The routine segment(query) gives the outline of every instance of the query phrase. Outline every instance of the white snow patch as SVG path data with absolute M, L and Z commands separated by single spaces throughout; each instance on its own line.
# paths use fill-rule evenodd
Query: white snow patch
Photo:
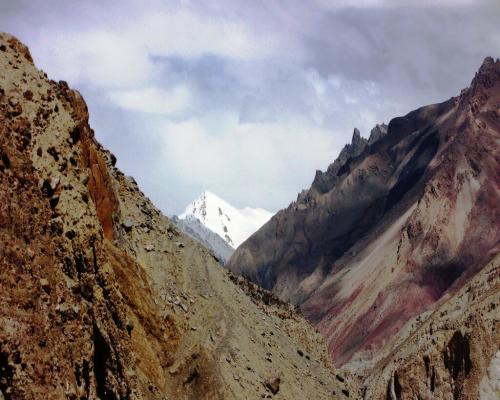
M 221 236 L 231 247 L 236 248 L 255 232 L 271 218 L 273 213 L 261 208 L 253 208 L 247 207 L 240 209 L 234 207 L 216 195 L 208 191 L 204 191 L 200 196 L 187 206 L 184 212 L 178 218 L 185 219 L 196 218 L 209 229 Z

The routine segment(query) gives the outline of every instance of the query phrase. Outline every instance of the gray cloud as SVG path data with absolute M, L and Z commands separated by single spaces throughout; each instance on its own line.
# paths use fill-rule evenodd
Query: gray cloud
M 119 166 L 128 174 L 134 175 L 145 192 L 167 213 L 176 213 L 203 189 L 211 190 L 238 206 L 250 205 L 276 210 L 288 204 L 302 188 L 310 184 L 316 168 L 326 168 L 357 126 L 365 136 L 374 124 L 405 113 L 419 106 L 448 98 L 467 85 L 484 57 L 500 54 L 500 3 L 496 1 L 400 1 L 382 0 L 329 2 L 325 0 L 275 2 L 263 1 L 114 1 L 3 1 L 0 16 L 1 29 L 11 32 L 29 45 L 37 64 L 55 79 L 63 79 L 82 92 L 89 105 L 92 125 L 99 139 L 118 156 Z

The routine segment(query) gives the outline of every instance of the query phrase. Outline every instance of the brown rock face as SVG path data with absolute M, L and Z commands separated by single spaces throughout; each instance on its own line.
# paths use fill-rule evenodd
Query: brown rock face
M 82 140 L 82 164 L 89 170 L 89 179 L 87 183 L 88 190 L 91 198 L 95 204 L 97 216 L 102 227 L 104 235 L 107 239 L 113 240 L 113 221 L 118 212 L 118 201 L 112 188 L 111 178 L 107 170 L 107 167 L 103 158 L 98 152 L 95 145 L 89 137 L 85 135 Z
M 81 96 L 64 82 L 49 81 L 33 64 L 27 48 L 8 34 L 0 35 L 0 400 L 71 399 L 131 400 L 142 399 L 243 399 L 269 397 L 274 392 L 287 399 L 331 399 L 331 393 L 347 390 L 356 398 L 356 392 L 348 382 L 338 382 L 321 338 L 292 307 L 277 300 L 269 293 L 242 279 L 236 279 L 220 267 L 213 255 L 177 230 L 140 191 L 132 178 L 124 176 L 115 166 L 116 159 L 96 141 L 88 124 L 88 110 Z
M 493 270 L 498 271 L 500 227 L 500 62 L 487 57 L 470 86 L 458 96 L 443 103 L 424 107 L 391 121 L 386 131 L 374 132 L 376 138 L 360 146 L 349 145 L 325 173 L 317 172 L 313 185 L 286 209 L 281 211 L 236 250 L 229 263 L 229 270 L 245 276 L 277 294 L 281 298 L 299 304 L 305 314 L 327 338 L 330 353 L 336 364 L 356 372 L 364 383 L 365 398 L 479 398 L 480 382 L 499 347 L 498 320 L 494 318 L 499 302 L 499 277 L 493 273 L 485 280 L 488 262 L 493 259 Z M 480 299 L 459 294 L 474 278 L 489 295 Z M 451 312 L 450 306 L 452 302 L 477 308 L 477 314 Z M 441 333 L 421 333 L 422 326 L 432 322 Z M 448 316 L 446 325 L 435 312 L 441 307 Z M 384 378 L 383 389 L 376 391 L 381 373 Z M 425 385 L 414 383 L 426 373 Z M 487 348 L 480 344 L 482 339 L 491 345 Z M 432 350 L 427 356 L 425 346 Z M 437 375 L 432 378 L 432 367 Z M 421 335 L 419 341 L 412 335 Z

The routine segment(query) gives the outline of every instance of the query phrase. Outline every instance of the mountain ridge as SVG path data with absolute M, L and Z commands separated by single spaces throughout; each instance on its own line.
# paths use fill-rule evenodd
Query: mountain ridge
M 430 396 L 448 398 L 450 387 L 468 393 L 453 398 L 477 398 L 480 382 L 459 368 L 450 376 L 448 346 L 475 345 L 467 353 L 476 368 L 474 377 L 486 373 L 486 365 L 493 361 L 500 342 L 494 315 L 485 298 L 474 306 L 481 308 L 481 316 L 470 322 L 454 317 L 445 325 L 427 315 L 451 297 L 458 304 L 475 303 L 473 299 L 457 299 L 458 293 L 475 277 L 491 295 L 490 300 L 495 308 L 499 299 L 498 277 L 486 281 L 488 261 L 493 261 L 493 272 L 498 270 L 500 210 L 499 142 L 500 128 L 500 61 L 486 58 L 467 89 L 458 96 L 437 104 L 425 106 L 390 121 L 386 133 L 368 145 L 355 130 L 352 142 L 343 154 L 323 172 L 317 172 L 310 189 L 302 193 L 285 209 L 280 211 L 233 254 L 227 268 L 271 290 L 281 298 L 300 305 L 305 315 L 325 336 L 336 365 L 358 372 L 360 385 L 370 376 L 372 384 L 384 372 L 404 369 L 407 379 L 413 374 L 425 381 L 418 371 L 429 370 L 429 363 L 412 360 L 414 371 L 397 358 L 396 348 L 406 333 L 413 334 L 420 320 L 429 318 L 441 331 L 427 331 L 421 338 L 433 348 L 432 364 L 441 377 L 438 390 L 435 384 L 413 386 L 392 375 L 391 382 L 375 391 L 366 385 L 364 389 L 377 399 L 387 389 L 387 398 Z M 482 349 L 476 338 L 480 334 L 485 334 L 492 348 Z M 414 351 L 422 358 L 425 354 L 425 348 L 419 344 Z

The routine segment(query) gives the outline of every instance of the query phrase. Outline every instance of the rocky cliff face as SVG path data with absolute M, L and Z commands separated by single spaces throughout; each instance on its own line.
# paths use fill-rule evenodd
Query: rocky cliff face
M 495 353 L 499 350 L 498 315 L 499 291 L 498 256 L 500 233 L 500 62 L 487 57 L 469 86 L 458 96 L 445 102 L 424 107 L 390 121 L 386 131 L 377 129 L 367 143 L 355 130 L 352 141 L 325 173 L 318 172 L 310 189 L 300 194 L 296 202 L 278 213 L 234 253 L 229 264 L 231 271 L 245 276 L 277 294 L 281 298 L 299 304 L 308 318 L 315 324 L 327 339 L 330 353 L 337 365 L 356 371 L 363 384 L 366 398 L 480 398 L 481 382 L 488 381 L 488 366 L 499 364 Z
M 88 124 L 88 112 L 82 97 L 65 83 L 50 81 L 44 73 L 36 69 L 27 48 L 10 35 L 0 35 L 0 400 L 35 399 L 246 399 L 250 398 L 331 399 L 333 391 L 342 397 L 356 397 L 356 392 L 343 377 L 337 378 L 322 345 L 321 337 L 292 308 L 242 279 L 237 279 L 222 269 L 206 249 L 180 232 L 141 192 L 132 178 L 124 176 L 115 166 L 116 158 L 100 146 Z

